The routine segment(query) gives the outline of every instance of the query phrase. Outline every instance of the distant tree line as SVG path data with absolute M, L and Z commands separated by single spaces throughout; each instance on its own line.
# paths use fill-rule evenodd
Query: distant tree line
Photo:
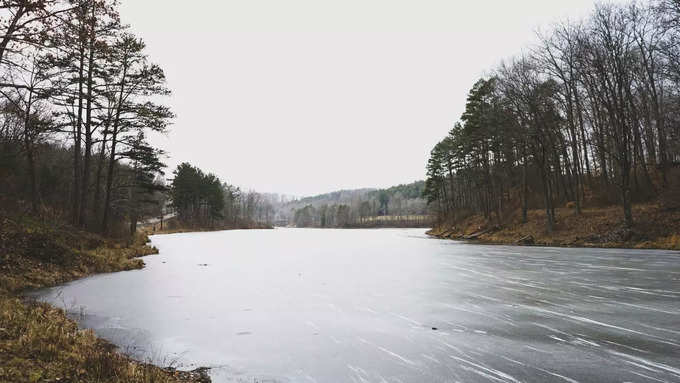
M 322 205 L 318 208 L 308 205 L 301 209 L 295 210 L 293 220 L 295 227 L 318 227 L 322 228 L 343 227 L 348 227 L 351 222 L 351 217 L 350 206 L 342 204 L 340 205 L 333 204 L 335 205 Z
M 427 202 L 422 198 L 425 185 L 424 180 L 409 184 L 396 186 L 386 189 L 375 190 L 371 189 L 340 191 L 288 202 L 278 209 L 284 211 L 289 208 L 292 213 L 287 222 L 297 227 L 339 228 L 348 227 L 409 226 L 421 226 L 429 223 Z
M 502 221 L 515 211 L 521 211 L 522 219 L 526 222 L 528 208 L 540 208 L 546 211 L 546 227 L 551 232 L 555 225 L 555 208 L 569 204 L 579 215 L 585 204 L 620 204 L 622 222 L 629 228 L 634 222 L 632 203 L 658 199 L 670 207 L 679 207 L 680 184 L 680 1 L 668 0 L 650 4 L 632 3 L 624 5 L 598 4 L 594 12 L 584 20 L 557 24 L 549 33 L 540 35 L 540 42 L 528 53 L 502 64 L 489 76 L 478 81 L 469 93 L 463 115 L 446 137 L 433 148 L 427 167 L 425 195 L 441 221 L 455 221 L 472 214 L 481 214 L 491 221 Z
M 225 183 L 213 174 L 206 174 L 200 169 L 187 163 L 181 163 L 173 173 L 174 177 L 169 190 L 170 205 L 174 210 L 181 225 L 185 227 L 214 228 L 244 228 L 270 226 L 274 217 L 274 208 L 266 195 L 254 192 L 244 192 L 239 188 Z
M 161 205 L 163 185 L 156 180 L 163 173 L 162 152 L 149 144 L 147 138 L 150 132 L 165 132 L 174 117 L 170 108 L 157 102 L 169 94 L 163 69 L 147 60 L 144 42 L 132 34 L 127 26 L 121 23 L 117 0 L 1 0 L 0 5 L 0 195 L 12 201 L 0 201 L 9 207 L 23 201 L 33 214 L 58 216 L 76 226 L 105 233 L 126 232 L 120 224 L 127 220 L 131 231 L 136 230 L 136 221 Z

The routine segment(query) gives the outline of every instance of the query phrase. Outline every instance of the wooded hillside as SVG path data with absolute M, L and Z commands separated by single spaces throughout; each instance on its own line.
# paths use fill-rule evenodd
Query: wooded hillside
M 581 215 L 585 207 L 619 205 L 621 226 L 631 229 L 638 218 L 633 214 L 633 203 L 657 203 L 660 209 L 673 210 L 680 207 L 680 1 L 670 0 L 648 4 L 637 2 L 623 5 L 599 4 L 591 15 L 583 20 L 564 22 L 553 26 L 549 32 L 539 35 L 539 43 L 525 54 L 508 60 L 476 83 L 469 93 L 464 113 L 446 137 L 433 148 L 427 167 L 426 195 L 441 224 L 459 222 L 472 215 L 481 215 L 490 223 L 502 224 L 518 216 L 526 223 L 530 209 L 544 209 L 546 232 L 554 231 L 556 224 L 556 208 L 566 207 Z
M 395 186 L 385 189 L 362 189 L 338 191 L 291 201 L 278 206 L 278 212 L 282 222 L 299 227 L 370 227 L 393 226 L 421 226 L 430 223 L 426 201 L 422 197 L 425 185 L 425 181 L 419 181 L 412 183 Z

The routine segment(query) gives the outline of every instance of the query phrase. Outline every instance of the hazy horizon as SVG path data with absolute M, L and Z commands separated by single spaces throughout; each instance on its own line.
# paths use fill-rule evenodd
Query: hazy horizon
M 122 18 L 146 42 L 151 59 L 164 67 L 173 96 L 167 101 L 178 116 L 169 135 L 153 137 L 152 143 L 168 152 L 168 177 L 178 163 L 189 162 L 217 175 L 224 181 L 252 190 L 304 197 L 342 189 L 381 188 L 424 179 L 429 150 L 447 133 L 462 113 L 468 91 L 473 83 L 499 62 L 521 52 L 534 42 L 536 29 L 548 29 L 551 23 L 584 15 L 594 8 L 592 0 L 549 2 L 531 0 L 522 2 L 481 1 L 459 5 L 443 1 L 347 1 L 341 2 L 298 0 L 282 3 L 271 0 L 251 1 L 220 1 L 196 0 L 188 10 L 185 2 L 153 0 L 142 1 L 122 0 Z

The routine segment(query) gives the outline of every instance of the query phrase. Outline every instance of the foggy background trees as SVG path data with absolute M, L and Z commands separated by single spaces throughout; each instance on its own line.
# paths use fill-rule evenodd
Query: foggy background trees
M 338 228 L 351 227 L 413 227 L 426 226 L 431 223 L 427 203 L 422 196 L 425 185 L 425 181 L 419 181 L 410 184 L 400 185 L 385 189 L 367 189 L 345 190 L 294 200 L 276 205 L 278 225 L 290 225 L 298 227 Z

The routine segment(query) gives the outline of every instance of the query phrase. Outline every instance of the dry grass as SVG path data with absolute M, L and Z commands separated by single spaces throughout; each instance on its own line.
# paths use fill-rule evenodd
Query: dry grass
M 145 235 L 158 235 L 183 233 L 206 232 L 233 230 L 256 229 L 273 229 L 273 227 L 269 225 L 253 223 L 240 225 L 230 226 L 200 227 L 189 226 L 181 224 L 177 219 L 174 218 L 165 222 L 162 229 L 160 228 L 160 224 L 158 223 L 151 225 L 147 225 L 140 227 L 139 231 Z
M 28 304 L 17 298 L 5 296 L 0 298 L 0 381 L 7 382 L 177 382 L 175 378 L 167 372 L 151 365 L 135 362 L 116 352 L 111 345 L 99 339 L 90 330 L 80 330 L 74 322 L 68 319 L 62 311 L 45 304 Z
M 98 273 L 137 269 L 141 268 L 145 265 L 138 257 L 157 253 L 157 249 L 147 246 L 147 237 L 141 234 L 130 244 L 115 242 L 90 233 L 64 228 L 57 230 L 32 222 L 15 222 L 6 218 L 0 221 L 0 289 L 10 292 L 17 292 L 21 290 L 50 286 Z
M 81 329 L 60 310 L 46 304 L 25 301 L 14 295 L 23 290 L 50 286 L 96 273 L 128 270 L 142 268 L 145 264 L 137 257 L 157 253 L 157 249 L 147 246 L 147 236 L 141 235 L 130 244 L 119 243 L 89 233 L 67 228 L 55 229 L 51 226 L 29 221 L 18 222 L 5 218 L 0 218 L 0 382 L 113 382 L 180 382 L 199 381 L 196 375 L 184 374 L 135 361 L 117 352 L 113 346 L 95 336 L 91 331 Z
M 480 216 L 471 216 L 460 222 L 440 226 L 431 231 L 432 235 L 455 239 L 489 229 L 489 232 L 479 236 L 480 241 L 491 243 L 513 244 L 523 237 L 531 236 L 536 245 L 561 246 L 609 247 L 660 249 L 680 250 L 680 211 L 665 209 L 656 204 L 643 204 L 634 207 L 633 212 L 635 223 L 631 230 L 627 230 L 622 227 L 623 214 L 621 208 L 617 206 L 583 209 L 581 216 L 572 208 L 556 208 L 556 224 L 552 234 L 547 231 L 545 210 L 532 210 L 528 212 L 528 223 L 522 223 L 520 210 L 508 215 L 502 223 L 497 227 Z

